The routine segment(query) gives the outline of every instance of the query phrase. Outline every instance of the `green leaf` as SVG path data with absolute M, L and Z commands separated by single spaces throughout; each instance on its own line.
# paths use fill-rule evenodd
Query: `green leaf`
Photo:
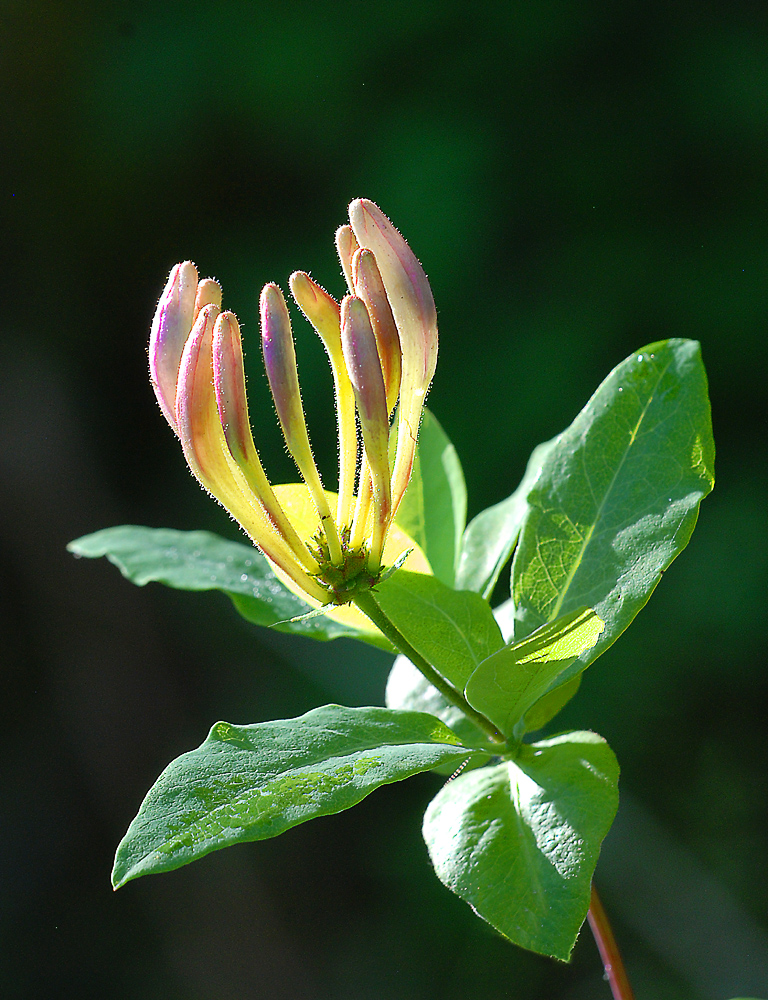
M 528 496 L 529 512 L 522 530 L 512 569 L 512 593 L 516 607 L 515 638 L 524 638 L 541 625 L 584 605 L 594 608 L 607 625 L 595 646 L 569 671 L 572 676 L 611 645 L 649 599 L 664 570 L 687 544 L 696 522 L 700 501 L 712 490 L 714 450 L 706 378 L 697 342 L 675 339 L 649 345 L 627 359 L 609 375 L 574 422 L 557 440 L 545 460 L 538 480 Z
M 469 904 L 484 919 L 518 946 L 567 961 L 589 907 L 591 882 L 601 844 L 610 827 L 618 805 L 618 765 L 608 745 L 596 734 L 577 731 L 524 747 L 519 759 L 461 775 L 444 786 L 426 810 L 423 832 L 433 866 L 441 881 Z
M 416 455 L 411 480 L 398 509 L 396 522 L 424 551 L 435 575 L 448 586 L 453 586 L 461 540 L 466 520 L 467 495 L 463 473 L 456 451 L 435 416 L 425 409 L 419 433 Z
M 523 478 L 516 490 L 505 500 L 484 510 L 471 521 L 464 533 L 456 577 L 456 588 L 476 591 L 488 600 L 502 570 L 510 558 L 528 510 L 527 496 L 540 474 L 543 462 L 557 440 L 553 439 L 536 447 L 531 455 Z
M 432 716 L 377 708 L 346 708 L 330 704 L 297 718 L 242 726 L 217 723 L 202 746 L 176 759 L 163 772 L 147 796 L 117 850 L 112 878 L 115 889 L 141 875 L 172 870 L 232 844 L 271 838 L 303 822 L 350 808 L 379 786 L 398 781 L 441 764 L 457 764 L 469 754 L 449 729 Z
M 486 716 L 507 736 L 515 735 L 522 739 L 523 732 L 517 732 L 518 724 L 529 710 L 548 692 L 562 674 L 584 651 L 593 648 L 604 628 L 602 620 L 590 608 L 582 608 L 540 628 L 526 639 L 506 646 L 481 663 L 469 679 L 464 693 L 471 706 Z
M 373 590 L 377 604 L 415 650 L 458 690 L 462 692 L 471 674 L 482 661 L 504 645 L 502 636 L 489 605 L 477 594 L 467 591 L 454 591 L 432 576 L 400 570 Z
M 76 555 L 91 558 L 106 556 L 127 579 L 140 586 L 155 581 L 177 589 L 196 591 L 218 590 L 230 597 L 239 613 L 250 622 L 263 626 L 274 626 L 280 630 L 326 640 L 347 636 L 375 642 L 375 637 L 321 616 L 293 623 L 288 620 L 309 613 L 314 609 L 290 591 L 278 580 L 265 558 L 254 547 L 227 540 L 206 531 L 183 531 L 126 525 L 105 529 L 71 542 L 67 549 Z M 388 643 L 377 643 L 388 649 Z

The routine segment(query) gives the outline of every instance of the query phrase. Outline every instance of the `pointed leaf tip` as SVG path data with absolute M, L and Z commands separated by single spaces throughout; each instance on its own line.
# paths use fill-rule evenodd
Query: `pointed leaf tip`
M 379 787 L 444 764 L 456 766 L 471 753 L 443 723 L 428 714 L 373 708 L 350 709 L 330 704 L 298 718 L 241 726 L 218 722 L 200 747 L 181 756 L 169 765 L 152 788 L 118 848 L 113 874 L 115 888 L 139 876 L 173 870 L 230 844 L 265 840 L 313 818 L 338 813 L 353 806 Z

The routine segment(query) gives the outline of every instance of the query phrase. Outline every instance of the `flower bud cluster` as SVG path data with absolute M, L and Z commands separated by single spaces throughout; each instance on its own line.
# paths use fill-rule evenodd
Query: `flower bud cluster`
M 303 271 L 290 276 L 292 297 L 323 341 L 333 374 L 339 442 L 338 492 L 335 496 L 324 489 L 313 455 L 301 399 L 291 323 L 284 298 L 277 284 L 266 284 L 260 298 L 261 336 L 265 368 L 283 436 L 305 486 L 272 486 L 264 471 L 252 435 L 246 393 L 240 328 L 234 313 L 221 310 L 221 288 L 213 279 L 200 280 L 191 261 L 174 266 L 157 308 L 150 339 L 150 376 L 162 411 L 179 438 L 189 467 L 203 486 L 227 509 L 282 575 L 313 603 L 341 605 L 381 578 L 385 560 L 394 563 L 405 547 L 400 539 L 399 551 L 385 550 L 397 510 L 411 476 L 424 400 L 435 370 L 437 354 L 436 310 L 426 275 L 405 240 L 374 203 L 360 199 L 349 205 L 349 223 L 337 230 L 336 244 L 349 291 L 339 303 Z

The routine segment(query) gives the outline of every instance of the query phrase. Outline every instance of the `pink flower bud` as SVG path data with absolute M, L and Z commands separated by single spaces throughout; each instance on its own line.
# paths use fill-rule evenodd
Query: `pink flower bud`
M 433 295 L 424 271 L 405 240 L 389 220 L 372 201 L 359 199 L 350 203 L 349 212 L 352 229 L 360 247 L 370 250 L 375 256 L 400 337 L 404 369 L 414 380 L 414 385 L 425 393 L 434 373 L 437 356 L 437 321 Z
M 370 250 L 360 249 L 353 256 L 353 274 L 356 293 L 364 302 L 371 320 L 385 383 L 388 412 L 392 411 L 396 403 L 400 389 L 401 367 L 401 350 L 398 332 L 374 254 Z
M 152 324 L 149 347 L 150 378 L 160 407 L 172 428 L 177 432 L 175 413 L 176 388 L 182 352 L 193 325 L 198 278 L 195 265 L 188 261 L 174 266 L 159 301 Z

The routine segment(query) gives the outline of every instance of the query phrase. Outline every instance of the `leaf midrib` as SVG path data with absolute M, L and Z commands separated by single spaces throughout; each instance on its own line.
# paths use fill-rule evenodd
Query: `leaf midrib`
M 475 669 L 486 658 L 476 652 L 469 639 L 467 634 L 462 628 L 457 620 L 445 610 L 442 606 L 423 596 L 418 594 L 410 595 L 416 600 L 420 601 L 423 605 L 436 611 L 441 618 L 450 625 L 462 641 L 471 661 L 474 663 Z M 468 610 L 467 615 L 471 622 L 472 615 L 471 610 Z M 471 624 L 467 631 L 471 631 Z
M 317 762 L 274 773 L 264 784 L 268 784 L 298 774 L 307 773 L 312 769 L 333 763 L 332 767 L 342 767 L 352 759 L 357 760 L 364 754 L 387 748 L 426 746 L 430 749 L 448 747 L 458 753 L 469 753 L 468 749 L 458 744 L 404 742 L 406 743 L 387 743 L 341 755 L 336 755 Z M 144 861 L 158 850 L 168 846 L 183 833 L 193 829 L 204 819 L 208 819 L 233 806 L 248 809 L 250 802 L 261 794 L 262 785 L 256 786 L 252 785 L 234 795 L 231 801 L 220 803 L 212 808 L 204 811 L 171 835 L 165 835 L 160 843 L 144 853 L 134 867 Z M 222 777 L 243 775 L 241 770 L 233 770 L 229 772 L 222 772 Z M 386 779 L 379 782 L 377 787 L 384 784 L 393 783 L 399 779 L 388 775 Z M 251 822 L 241 829 L 248 829 L 258 824 L 258 816 Z M 339 788 L 345 788 L 354 783 L 351 779 Z M 318 816 L 324 815 L 319 811 Z
M 578 555 L 569 571 L 564 585 L 546 621 L 550 623 L 558 617 L 568 591 L 582 562 L 587 548 L 590 542 L 608 499 L 613 489 L 631 448 L 637 437 L 640 427 L 655 396 L 659 385 L 674 359 L 670 359 L 661 371 L 653 388 L 632 432 L 626 448 L 600 503 L 594 519 L 582 542 Z

